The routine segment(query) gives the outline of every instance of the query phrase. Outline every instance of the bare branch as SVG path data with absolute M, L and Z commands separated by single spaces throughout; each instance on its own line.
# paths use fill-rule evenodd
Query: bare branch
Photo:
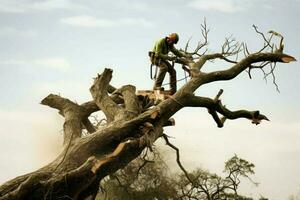
M 205 83 L 208 83 L 213 81 L 228 80 L 232 79 L 234 78 L 253 64 L 256 63 L 269 61 L 270 62 L 285 62 L 285 58 L 286 60 L 287 58 L 291 61 L 295 61 L 296 59 L 291 56 L 286 54 L 272 53 L 257 53 L 255 54 L 251 54 L 247 57 L 243 59 L 236 64 L 230 68 L 226 70 L 224 70 L 213 72 L 207 74 L 206 77 Z
M 207 28 L 206 19 L 204 19 L 204 21 L 201 25 L 201 32 L 202 36 L 204 39 L 204 41 L 203 42 L 199 42 L 193 53 L 194 54 L 199 55 L 199 53 L 198 52 L 204 47 L 208 45 L 208 34 L 210 30 Z
M 165 134 L 162 135 L 162 136 L 164 139 L 167 145 L 169 146 L 176 151 L 176 161 L 180 168 L 184 173 L 186 177 L 193 186 L 194 182 L 190 177 L 188 173 L 181 163 L 180 159 L 180 155 L 179 150 L 177 147 L 170 143 L 167 135 Z
M 265 34 L 259 31 L 258 32 L 258 27 L 255 25 L 253 25 L 253 27 L 258 34 L 261 35 L 264 41 L 264 46 L 257 52 L 259 53 L 263 51 L 268 47 L 272 50 L 270 51 L 273 52 L 273 47 L 274 47 L 272 43 L 271 45 L 271 39 L 272 41 L 273 33 L 269 38 L 268 40 L 265 35 Z
M 240 53 L 243 49 L 242 50 L 243 45 L 238 42 L 231 36 L 227 38 L 225 38 L 225 42 L 223 44 L 221 49 L 223 50 L 221 51 L 223 56 L 226 57 L 236 55 Z

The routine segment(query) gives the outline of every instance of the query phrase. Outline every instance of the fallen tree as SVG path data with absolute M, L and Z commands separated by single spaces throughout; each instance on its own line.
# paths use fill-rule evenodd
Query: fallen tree
M 274 70 L 277 63 L 288 63 L 296 59 L 284 53 L 283 36 L 273 31 L 269 31 L 269 38 L 259 31 L 254 25 L 255 31 L 264 39 L 264 45 L 260 50 L 250 53 L 245 43 L 239 43 L 230 38 L 226 39 L 219 53 L 208 53 L 205 49 L 208 44 L 207 36 L 209 31 L 204 23 L 202 27 L 203 42 L 200 42 L 192 53 L 187 53 L 189 56 L 176 60 L 190 69 L 191 79 L 185 84 L 172 96 L 162 101 L 158 102 L 136 94 L 136 87 L 128 84 L 117 89 L 109 84 L 112 78 L 112 69 L 106 69 L 97 75 L 90 89 L 93 100 L 85 103 L 79 104 L 58 95 L 51 94 L 42 100 L 42 104 L 58 110 L 60 115 L 64 117 L 65 121 L 63 127 L 64 147 L 62 152 L 54 161 L 34 172 L 20 176 L 5 183 L 0 188 L 0 200 L 15 199 L 93 199 L 98 191 L 100 181 L 105 177 L 124 167 L 141 153 L 145 148 L 149 148 L 158 138 L 163 137 L 169 146 L 177 150 L 178 163 L 189 181 L 193 184 L 195 183 L 180 163 L 178 149 L 167 141 L 167 137 L 163 131 L 165 126 L 174 125 L 173 115 L 184 107 L 201 107 L 206 108 L 219 128 L 223 127 L 226 119 L 232 120 L 240 118 L 250 119 L 255 124 L 259 124 L 263 120 L 269 119 L 258 111 L 239 110 L 233 111 L 223 105 L 220 99 L 223 89 L 213 98 L 197 96 L 193 93 L 201 86 L 219 81 L 228 81 L 235 78 L 243 71 L 247 71 L 251 79 L 251 71 L 255 69 L 261 69 L 266 77 L 273 74 Z M 204 73 L 203 69 L 207 61 L 210 61 L 220 59 L 231 66 L 223 70 Z M 93 113 L 100 110 L 105 114 L 106 122 L 103 126 L 94 126 L 88 117 Z M 273 42 L 273 38 L 280 38 L 278 47 Z M 270 65 L 270 71 L 264 70 Z M 189 41 L 185 48 L 187 52 Z M 82 134 L 86 130 L 89 134 Z

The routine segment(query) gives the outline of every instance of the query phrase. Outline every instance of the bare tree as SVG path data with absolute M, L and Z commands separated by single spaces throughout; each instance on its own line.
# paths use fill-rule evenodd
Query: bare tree
M 263 120 L 267 120 L 266 116 L 257 111 L 239 110 L 233 111 L 223 105 L 220 99 L 223 89 L 213 98 L 193 95 L 195 91 L 204 85 L 219 81 L 228 81 L 235 78 L 244 71 L 248 72 L 251 78 L 251 70 L 258 69 L 263 71 L 266 77 L 272 74 L 275 83 L 274 69 L 277 63 L 288 63 L 296 59 L 284 53 L 283 37 L 274 31 L 270 31 L 268 38 L 255 27 L 256 32 L 261 35 L 265 43 L 261 49 L 255 52 L 250 52 L 246 44 L 237 42 L 231 38 L 226 39 L 218 53 L 207 53 L 206 48 L 208 44 L 207 36 L 208 30 L 204 24 L 202 30 L 205 42 L 200 42 L 196 49 L 185 58 L 181 58 L 176 61 L 190 68 L 191 79 L 185 84 L 172 96 L 158 103 L 147 98 L 136 94 L 136 86 L 126 85 L 117 89 L 109 84 L 112 78 L 112 69 L 106 69 L 95 77 L 94 82 L 90 89 L 93 100 L 82 104 L 78 104 L 58 95 L 51 94 L 42 100 L 41 104 L 57 109 L 60 115 L 64 117 L 64 148 L 62 152 L 54 161 L 34 172 L 20 176 L 3 184 L 0 188 L 0 200 L 13 199 L 81 199 L 94 198 L 99 188 L 99 182 L 108 175 L 122 168 L 139 155 L 146 147 L 150 147 L 159 137 L 163 136 L 163 127 L 175 124 L 170 120 L 173 115 L 184 107 L 201 107 L 206 108 L 219 127 L 223 127 L 226 119 L 234 120 L 240 118 L 250 119 L 253 123 L 258 124 Z M 207 61 L 212 61 L 216 59 L 224 60 L 230 66 L 222 70 L 205 73 L 203 69 Z M 100 110 L 105 114 L 107 123 L 103 126 L 95 127 L 89 119 L 90 114 Z M 279 45 L 276 46 L 272 41 L 279 37 Z M 83 129 L 87 130 L 89 134 L 83 134 Z M 265 71 L 269 65 L 271 71 Z

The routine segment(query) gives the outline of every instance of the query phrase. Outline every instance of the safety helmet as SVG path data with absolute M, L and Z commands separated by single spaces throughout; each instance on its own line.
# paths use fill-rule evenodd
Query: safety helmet
M 179 40 L 179 37 L 177 33 L 170 33 L 172 34 L 168 34 L 170 35 L 167 37 L 172 38 L 172 39 L 176 45 Z

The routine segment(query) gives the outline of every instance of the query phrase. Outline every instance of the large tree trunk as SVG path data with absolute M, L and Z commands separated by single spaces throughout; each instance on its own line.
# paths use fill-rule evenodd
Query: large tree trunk
M 108 84 L 112 77 L 112 70 L 106 68 L 102 74 L 96 77 L 94 83 L 90 89 L 93 100 L 80 105 L 60 96 L 51 94 L 42 100 L 42 104 L 59 110 L 59 114 L 65 118 L 64 129 L 64 148 L 60 155 L 52 162 L 46 166 L 34 172 L 16 178 L 7 182 L 0 187 L 0 200 L 17 199 L 39 200 L 44 199 L 81 199 L 94 198 L 98 191 L 100 181 L 106 176 L 125 166 L 132 160 L 139 156 L 144 149 L 151 146 L 157 139 L 163 135 L 163 126 L 174 125 L 170 118 L 183 107 L 206 107 L 219 127 L 223 126 L 225 119 L 247 118 L 257 124 L 263 119 L 268 119 L 257 111 L 249 111 L 245 110 L 231 111 L 224 106 L 219 99 L 222 91 L 214 98 L 202 97 L 194 95 L 195 90 L 205 84 L 215 81 L 233 79 L 243 71 L 252 68 L 252 64 L 262 62 L 287 62 L 295 59 L 278 51 L 265 53 L 261 52 L 250 54 L 227 70 L 208 73 L 200 72 L 203 66 L 207 60 L 218 59 L 226 59 L 227 51 L 223 53 L 203 55 L 196 62 L 192 59 L 183 58 L 178 61 L 190 67 L 192 78 L 172 96 L 158 104 L 154 104 L 154 101 L 142 96 L 137 96 L 135 86 L 128 85 L 117 89 Z M 95 127 L 88 118 L 92 113 L 100 110 L 105 114 L 107 122 L 105 126 Z M 87 130 L 90 134 L 82 135 L 83 129 Z

